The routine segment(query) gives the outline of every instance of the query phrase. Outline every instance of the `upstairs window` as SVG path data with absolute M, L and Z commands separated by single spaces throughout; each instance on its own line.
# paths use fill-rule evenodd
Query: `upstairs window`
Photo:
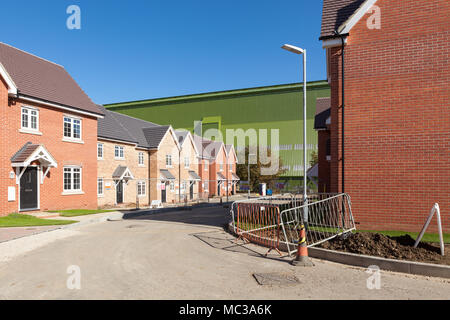
M 39 130 L 39 111 L 36 109 L 28 107 L 22 107 L 21 110 L 21 128 L 26 130 L 37 131 Z
M 115 159 L 124 159 L 124 148 L 125 147 L 121 146 L 116 145 L 115 148 Z
M 144 164 L 144 154 L 143 152 L 139 152 L 138 155 L 138 165 L 143 166 Z
M 65 138 L 77 140 L 81 140 L 81 120 L 78 118 L 68 116 L 64 116 L 64 136 Z
M 185 168 L 189 168 L 190 164 L 190 160 L 189 157 L 185 157 L 184 160 L 184 164 Z
M 166 155 L 166 167 L 172 167 L 172 156 L 170 155 Z
M 103 159 L 103 144 L 99 143 L 98 145 L 97 143 L 97 158 L 99 159 Z

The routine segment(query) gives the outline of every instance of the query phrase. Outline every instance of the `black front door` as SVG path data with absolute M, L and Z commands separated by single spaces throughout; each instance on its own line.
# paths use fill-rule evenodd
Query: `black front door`
M 162 203 L 166 203 L 166 191 L 167 185 L 164 185 L 164 189 L 161 189 L 161 201 Z
M 194 188 L 194 182 L 191 182 L 190 189 L 190 200 L 194 199 L 193 198 Z
M 220 190 L 221 184 L 222 183 L 218 182 L 217 195 L 220 196 L 221 195 Z
M 116 194 L 117 204 L 122 204 L 123 202 L 123 182 L 122 180 L 118 182 L 116 188 Z
M 25 171 L 20 179 L 20 209 L 23 210 L 38 209 L 38 190 L 37 171 L 37 167 L 28 167 Z

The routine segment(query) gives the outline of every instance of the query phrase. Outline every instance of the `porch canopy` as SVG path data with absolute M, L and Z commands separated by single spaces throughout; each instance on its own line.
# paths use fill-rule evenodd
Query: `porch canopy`
M 127 166 L 123 166 L 119 165 L 115 170 L 112 175 L 112 178 L 115 180 L 129 180 L 134 179 L 134 178 L 131 172 Z
M 224 175 L 220 174 L 222 173 L 217 173 L 217 180 L 220 181 L 225 181 L 227 180 Z
M 240 178 L 234 173 L 232 173 L 232 181 L 240 181 Z
M 189 171 L 189 180 L 192 181 L 201 181 L 201 177 L 194 171 Z
M 16 183 L 18 184 L 20 179 L 28 166 L 35 165 L 39 166 L 41 175 L 40 182 L 42 184 L 50 169 L 51 168 L 57 168 L 57 162 L 44 146 L 39 144 L 35 144 L 28 142 L 14 154 L 11 159 L 11 163 L 12 167 L 16 168 Z M 47 168 L 44 172 L 43 168 Z
M 169 170 L 165 169 L 160 169 L 160 172 L 161 176 L 160 180 L 167 180 L 171 181 L 175 180 L 175 177 L 171 174 Z
M 24 146 L 15 153 L 11 159 L 12 165 L 14 167 L 27 167 L 32 164 L 38 164 L 44 167 L 57 167 L 57 163 L 50 153 L 46 149 L 43 145 L 38 144 L 34 144 L 28 141 Z

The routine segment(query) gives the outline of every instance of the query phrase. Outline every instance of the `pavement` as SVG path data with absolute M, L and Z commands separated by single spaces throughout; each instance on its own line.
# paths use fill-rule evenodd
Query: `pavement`
M 364 269 L 313 259 L 315 266 L 310 268 L 296 267 L 289 264 L 289 259 L 281 258 L 275 253 L 264 256 L 266 249 L 250 244 L 244 245 L 222 229 L 229 217 L 228 209 L 216 206 L 143 215 L 119 220 L 77 225 L 71 228 L 62 229 L 0 243 L 0 299 L 243 299 L 247 300 L 262 299 L 448 299 L 450 295 L 450 280 L 380 271 L 380 289 L 369 289 L 367 283 L 370 276 Z M 300 283 L 281 285 L 260 285 L 255 280 L 253 273 L 263 274 L 267 273 L 296 277 Z

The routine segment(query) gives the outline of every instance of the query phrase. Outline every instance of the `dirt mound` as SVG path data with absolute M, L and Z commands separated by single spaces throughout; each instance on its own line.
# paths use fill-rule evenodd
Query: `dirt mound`
M 450 257 L 448 253 L 450 249 L 450 245 L 445 245 L 445 256 L 440 256 L 440 251 L 439 244 L 429 243 L 420 243 L 418 247 L 414 249 L 415 240 L 408 235 L 396 237 L 391 237 L 376 233 L 356 233 L 350 235 L 346 238 L 341 237 L 335 238 L 320 245 L 319 247 L 327 249 L 374 256 L 394 259 L 414 261 L 450 265 Z

